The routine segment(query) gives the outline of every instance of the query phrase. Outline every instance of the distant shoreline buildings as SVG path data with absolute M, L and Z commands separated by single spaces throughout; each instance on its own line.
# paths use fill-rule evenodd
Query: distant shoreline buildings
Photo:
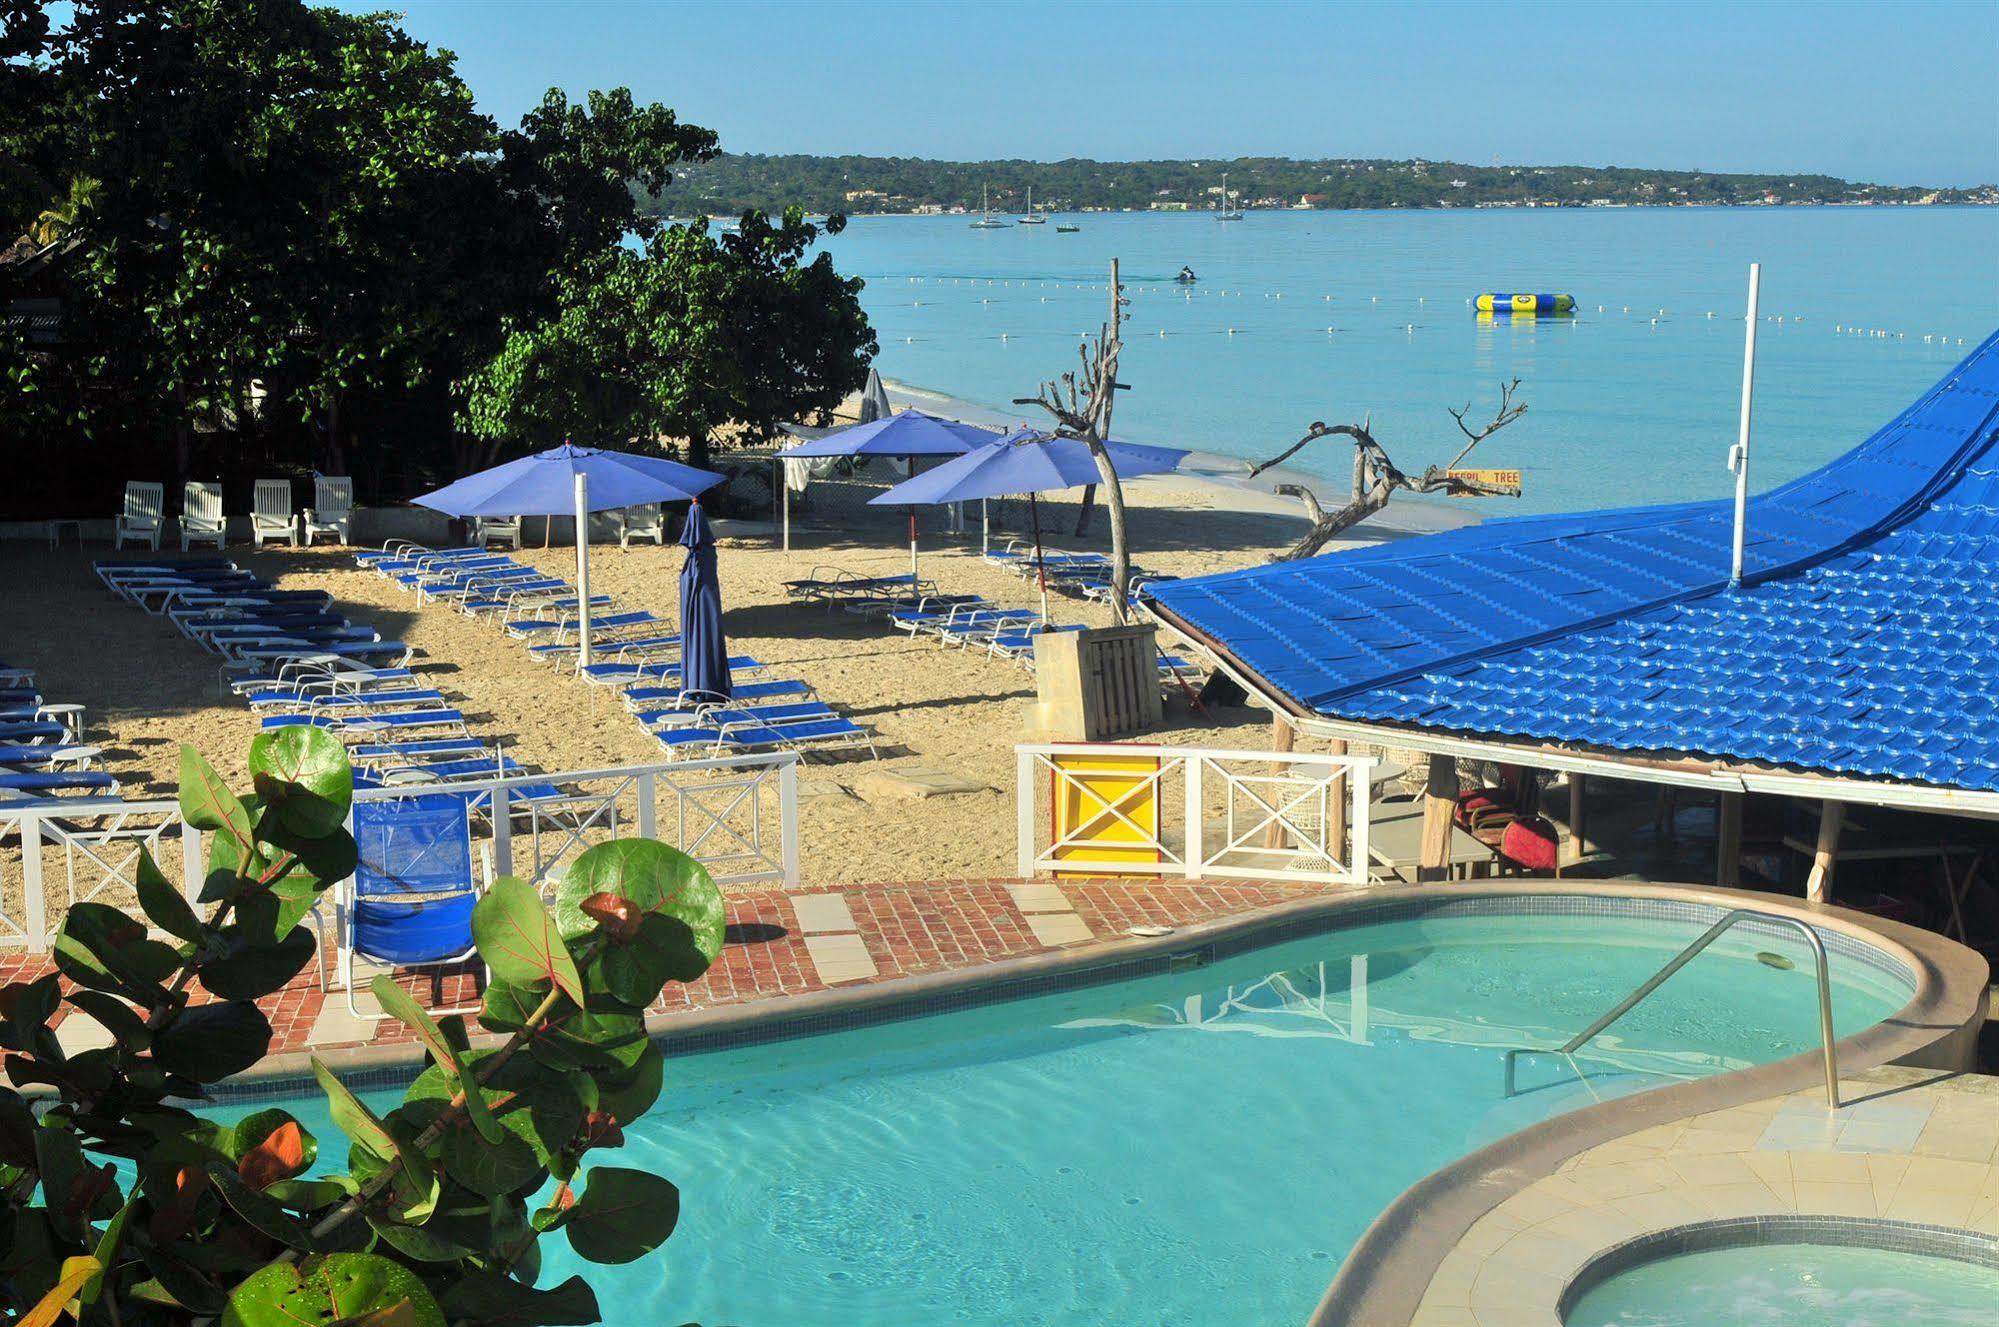
M 1476 166 L 1432 161 L 1252 159 L 1119 162 L 1085 160 L 957 162 L 924 159 L 726 154 L 709 163 L 686 167 L 654 206 L 666 215 L 718 214 L 801 205 L 813 213 L 955 215 L 977 211 L 983 189 L 996 209 L 1019 211 L 1030 187 L 1039 212 L 1199 212 L 1222 206 L 1215 177 L 1225 169 L 1244 187 L 1236 191 L 1237 204 L 1255 210 L 1366 210 L 1390 208 L 1548 208 L 1712 206 L 1884 206 L 1999 205 L 1999 183 L 1957 189 L 1856 183 L 1821 175 L 1746 174 L 1564 166 Z

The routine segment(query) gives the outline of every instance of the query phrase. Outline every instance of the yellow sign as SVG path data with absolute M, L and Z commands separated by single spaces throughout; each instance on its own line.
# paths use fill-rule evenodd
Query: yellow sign
M 1113 868 L 1120 863 L 1156 863 L 1160 861 L 1159 758 L 1093 754 L 1056 756 L 1051 762 L 1054 858 L 1088 864 L 1090 869 L 1056 873 L 1059 878 L 1150 873 L 1118 872 Z
M 1447 471 L 1447 478 L 1488 488 L 1502 490 L 1507 494 L 1518 495 L 1521 490 L 1521 471 L 1515 469 L 1455 469 Z

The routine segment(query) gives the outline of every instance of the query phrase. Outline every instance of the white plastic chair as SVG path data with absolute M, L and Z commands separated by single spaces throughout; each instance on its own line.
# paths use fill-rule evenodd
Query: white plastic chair
M 124 511 L 114 521 L 114 548 L 123 548 L 127 542 L 144 543 L 154 551 L 159 550 L 164 520 L 164 485 L 156 482 L 131 481 L 125 486 Z
M 297 543 L 296 525 L 291 505 L 292 493 L 290 481 L 282 479 L 259 479 L 254 483 L 251 523 L 253 541 L 258 548 L 268 541 L 283 540 Z
M 628 549 L 634 540 L 647 540 L 663 546 L 665 526 L 663 505 L 656 503 L 622 509 L 619 513 L 619 541 L 622 548 Z
M 222 489 L 219 482 L 188 481 L 184 487 L 183 512 L 178 519 L 181 547 L 184 552 L 196 544 L 209 543 L 218 549 L 224 547 L 226 526 L 222 506 Z
M 349 544 L 353 509 L 353 490 L 351 476 L 328 477 L 315 475 L 314 505 L 304 510 L 300 523 L 304 543 L 309 546 L 315 535 L 335 534 L 341 544 Z
M 484 547 L 498 543 L 516 549 L 521 547 L 521 518 L 517 516 L 507 517 L 478 517 L 473 519 L 472 530 L 472 543 Z

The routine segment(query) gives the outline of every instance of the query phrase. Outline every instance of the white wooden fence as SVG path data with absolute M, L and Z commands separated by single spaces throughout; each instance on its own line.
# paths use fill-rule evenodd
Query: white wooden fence
M 438 792 L 475 796 L 474 835 L 491 855 L 497 873 L 515 875 L 540 887 L 558 879 L 575 856 L 596 843 L 627 837 L 658 838 L 695 857 L 723 886 L 765 882 L 795 885 L 799 878 L 797 754 L 781 753 L 472 780 L 428 781 L 356 790 L 356 801 L 374 802 Z M 136 910 L 135 869 L 142 848 L 194 898 L 204 876 L 204 834 L 181 821 L 177 802 L 91 798 L 21 807 L 0 804 L 0 948 L 44 952 L 73 902 L 96 901 Z
M 1135 743 L 1045 743 L 1017 745 L 1017 872 L 1024 877 L 1047 874 L 1106 875 L 1143 874 L 1365 883 L 1368 868 L 1369 770 L 1376 760 L 1367 756 L 1211 749 Z M 1106 772 L 1105 761 L 1115 761 L 1120 769 Z M 1342 806 L 1346 829 L 1339 833 Z

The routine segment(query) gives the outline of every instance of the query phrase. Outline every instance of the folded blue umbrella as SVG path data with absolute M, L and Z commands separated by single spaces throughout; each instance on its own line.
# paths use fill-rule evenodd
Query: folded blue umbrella
M 587 510 L 597 512 L 654 503 L 688 500 L 725 479 L 722 475 L 690 467 L 664 457 L 575 446 L 567 443 L 465 477 L 415 499 L 415 503 L 455 516 L 563 516 L 575 512 L 574 479 L 579 472 L 587 477 Z
M 680 542 L 688 550 L 680 579 L 681 677 L 683 690 L 707 693 L 726 699 L 732 697 L 732 674 L 722 623 L 722 608 L 716 562 L 716 547 L 703 510 L 698 502 L 691 505 Z

